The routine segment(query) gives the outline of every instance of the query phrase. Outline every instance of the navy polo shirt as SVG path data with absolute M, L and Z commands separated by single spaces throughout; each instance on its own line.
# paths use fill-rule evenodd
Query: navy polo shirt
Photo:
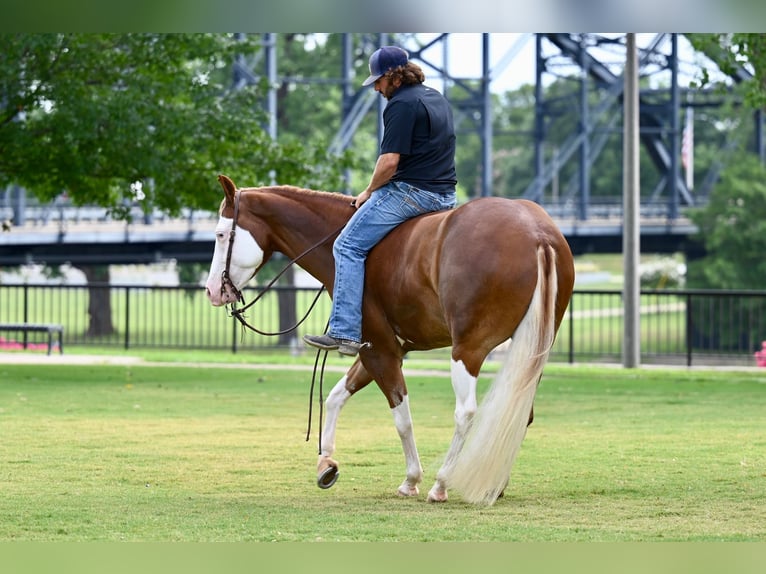
M 395 92 L 383 112 L 384 134 L 380 149 L 382 153 L 400 153 L 400 158 L 398 168 L 391 181 L 402 181 L 423 189 L 441 193 L 454 191 L 457 182 L 455 166 L 455 137 L 452 113 L 449 103 L 438 91 L 422 84 L 400 86 Z

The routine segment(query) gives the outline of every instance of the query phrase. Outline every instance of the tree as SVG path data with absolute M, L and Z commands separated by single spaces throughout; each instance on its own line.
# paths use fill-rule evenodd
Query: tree
M 690 218 L 698 227 L 700 237 L 704 242 L 708 255 L 700 261 L 701 274 L 697 278 L 704 286 L 725 289 L 762 289 L 766 275 L 766 189 L 766 169 L 753 154 L 743 153 L 736 162 L 731 162 L 722 172 L 720 180 L 711 193 L 706 206 L 689 212 Z
M 108 336 L 114 332 L 114 327 L 112 322 L 110 292 L 108 285 L 110 278 L 109 266 L 88 266 L 84 265 L 78 267 L 85 275 L 88 286 L 88 310 L 89 320 L 86 335 L 92 337 Z
M 251 185 L 270 183 L 273 174 L 278 181 L 312 184 L 339 181 L 340 169 L 332 171 L 339 163 L 311 145 L 311 137 L 285 147 L 274 143 L 264 129 L 264 85 L 253 85 L 237 90 L 230 89 L 230 64 L 237 53 L 260 50 L 258 35 L 239 38 L 224 34 L 0 34 L 0 186 L 17 183 L 45 202 L 65 192 L 75 204 L 96 204 L 109 208 L 116 217 L 127 217 L 128 206 L 136 200 L 147 212 L 155 208 L 175 215 L 183 208 L 216 209 L 221 197 L 214 178 L 220 171 Z M 138 200 L 131 184 L 142 181 L 143 199 Z
M 690 211 L 689 215 L 700 231 L 699 238 L 704 244 L 707 254 L 705 258 L 689 266 L 689 285 L 724 289 L 741 288 L 761 289 L 766 275 L 766 261 L 763 256 L 766 247 L 766 187 L 764 183 L 766 171 L 756 155 L 745 150 L 748 137 L 740 139 L 739 146 L 728 153 L 728 164 L 724 169 L 705 206 Z M 725 75 L 742 79 L 741 69 L 748 67 L 753 79 L 744 82 L 741 88 L 746 106 L 758 110 L 766 109 L 766 34 L 689 34 L 688 38 L 694 47 L 710 58 Z M 743 118 L 731 114 L 727 124 L 721 123 L 717 131 L 735 132 L 749 136 L 751 132 Z M 710 69 L 702 69 L 700 86 L 712 85 Z
M 687 284 L 692 287 L 718 289 L 762 289 L 766 275 L 766 180 L 766 171 L 758 156 L 747 149 L 752 133 L 743 117 L 731 114 L 725 122 L 710 122 L 711 134 L 717 132 L 732 144 L 725 153 L 726 164 L 710 194 L 706 205 L 689 210 L 689 217 L 699 228 L 698 240 L 705 246 L 706 256 L 688 263 Z M 739 34 L 687 34 L 693 47 L 711 59 L 722 73 L 741 84 L 734 89 L 741 94 L 747 113 L 766 109 L 766 37 L 762 34 Z M 751 322 L 749 318 L 761 316 L 763 303 L 750 301 L 733 303 L 721 309 L 714 297 L 710 301 L 698 300 L 690 311 L 694 330 L 692 344 L 703 347 L 713 345 L 718 348 L 757 349 L 763 337 L 762 326 Z M 731 91 L 730 81 L 713 81 L 712 69 L 702 68 L 697 87 Z M 734 315 L 742 317 L 739 322 L 730 320 Z
M 92 204 L 107 207 L 115 219 L 129 218 L 132 205 L 139 204 L 147 214 L 156 209 L 176 216 L 184 208 L 215 210 L 220 202 L 220 192 L 215 176 L 224 172 L 249 185 L 263 185 L 275 181 L 313 187 L 338 188 L 349 157 L 331 158 L 310 134 L 280 146 L 266 132 L 265 83 L 259 83 L 235 90 L 231 89 L 231 63 L 237 54 L 260 51 L 260 36 L 237 37 L 226 34 L 1 34 L 0 39 L 0 188 L 12 184 L 20 185 L 42 201 L 51 201 L 64 192 L 75 205 Z M 109 302 L 95 286 L 91 291 L 89 335 L 105 335 L 112 331 Z M 88 278 L 109 278 L 104 269 L 82 268 Z
M 689 286 L 716 289 L 763 289 L 766 271 L 766 169 L 754 154 L 742 153 L 736 162 L 731 162 L 722 173 L 720 180 L 711 193 L 708 204 L 690 212 L 690 217 L 699 229 L 699 238 L 704 245 L 707 253 L 703 258 L 688 262 L 688 280 Z M 763 316 L 763 302 L 758 300 L 737 300 L 724 308 L 720 307 L 718 298 L 707 301 L 699 297 L 691 310 L 694 333 L 692 342 L 695 346 L 755 350 L 763 339 L 763 325 L 758 324 L 755 318 Z M 731 321 L 733 316 L 741 317 L 738 321 Z
M 747 82 L 745 95 L 748 105 L 755 109 L 766 109 L 766 34 L 758 33 L 718 33 L 716 34 L 686 34 L 693 47 L 703 53 L 712 60 L 723 73 L 732 78 L 739 78 L 741 69 L 748 68 L 753 75 L 754 81 Z M 703 68 L 701 74 L 699 85 L 704 86 L 711 82 L 710 70 Z
M 343 34 L 313 34 L 281 33 L 277 35 L 278 65 L 278 74 L 281 79 L 277 90 L 278 106 L 278 132 L 280 142 L 312 140 L 318 146 L 329 147 L 340 128 L 345 105 L 351 106 L 354 98 L 365 96 L 372 88 L 362 88 L 361 82 L 366 75 L 369 54 L 377 47 L 370 34 L 351 34 L 351 67 L 358 72 L 351 78 L 350 92 L 344 96 L 345 86 L 337 79 L 343 76 Z M 353 161 L 349 159 L 350 181 L 346 182 L 342 189 L 357 193 L 367 184 L 378 154 L 377 124 L 377 106 L 372 106 L 365 118 L 361 121 L 353 137 Z

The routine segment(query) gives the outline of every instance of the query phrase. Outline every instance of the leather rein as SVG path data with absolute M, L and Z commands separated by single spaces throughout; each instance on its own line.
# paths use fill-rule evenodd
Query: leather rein
M 241 190 L 236 190 L 234 200 L 234 211 L 231 228 L 229 232 L 229 241 L 225 265 L 221 275 L 221 289 L 222 295 L 227 287 L 244 306 L 238 309 L 235 302 L 231 303 L 229 314 L 235 318 L 245 327 L 258 334 L 265 336 L 279 336 L 295 330 L 306 320 L 316 305 L 324 289 L 324 284 L 319 288 L 315 297 L 304 316 L 294 325 L 286 329 L 275 332 L 267 332 L 259 329 L 248 322 L 245 318 L 244 313 L 264 296 L 290 267 L 312 251 L 323 245 L 343 230 L 342 226 L 289 261 L 285 267 L 266 285 L 260 291 L 250 303 L 246 303 L 243 294 L 233 283 L 230 276 L 230 268 L 234 242 L 238 220 Z

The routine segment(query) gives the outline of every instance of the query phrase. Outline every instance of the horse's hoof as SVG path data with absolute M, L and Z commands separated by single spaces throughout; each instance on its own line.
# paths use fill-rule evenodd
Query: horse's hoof
M 328 489 L 334 485 L 339 475 L 338 468 L 333 466 L 330 466 L 320 473 L 317 480 L 317 484 L 320 489 Z
M 406 481 L 397 489 L 397 494 L 402 497 L 414 497 L 419 495 L 419 489 L 417 485 L 411 487 Z
M 442 503 L 448 501 L 448 496 L 446 490 L 442 490 L 432 489 L 428 494 L 427 501 L 430 503 Z

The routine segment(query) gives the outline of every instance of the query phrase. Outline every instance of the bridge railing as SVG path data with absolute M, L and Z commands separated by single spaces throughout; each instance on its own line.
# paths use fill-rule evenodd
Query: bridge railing
M 23 200 L 12 195 L 10 187 L 4 191 L 0 191 L 0 221 L 11 222 L 15 225 L 36 227 L 54 224 L 58 224 L 63 227 L 73 225 L 84 224 L 115 223 L 107 208 L 95 205 L 77 205 L 63 194 L 53 201 L 44 203 L 23 191 Z M 127 206 L 132 222 L 148 224 L 184 221 L 206 220 L 218 216 L 213 211 L 183 209 L 178 217 L 171 217 L 157 209 L 147 213 L 137 204 Z
M 25 198 L 23 210 L 23 225 L 39 226 L 53 223 L 75 225 L 79 224 L 110 223 L 114 222 L 106 208 L 95 206 L 76 206 L 68 198 L 61 198 L 49 203 L 41 203 L 33 197 Z M 209 211 L 184 209 L 179 217 L 172 218 L 161 212 L 157 211 L 147 214 L 136 204 L 129 208 L 133 222 L 162 223 L 170 221 L 217 219 L 217 214 Z M 623 205 L 621 197 L 591 197 L 587 208 L 588 220 L 605 220 L 621 219 L 623 214 Z M 568 219 L 577 218 L 580 212 L 579 199 L 575 198 L 546 198 L 542 204 L 553 217 L 559 219 Z M 660 219 L 667 218 L 670 210 L 667 200 L 659 199 L 643 199 L 639 208 L 641 217 L 647 219 Z M 0 193 L 0 220 L 17 222 L 18 204 L 6 193 Z
M 165 348 L 220 350 L 235 353 L 290 349 L 294 352 L 305 351 L 300 335 L 321 332 L 329 315 L 330 299 L 324 294 L 311 315 L 294 336 L 266 337 L 246 331 L 223 309 L 211 307 L 202 289 L 198 285 L 166 286 L 108 285 L 2 284 L 0 288 L 0 323 L 59 323 L 65 327 L 63 342 L 65 349 L 112 348 L 116 353 L 132 349 Z M 641 361 L 647 364 L 756 366 L 755 353 L 766 339 L 766 291 L 646 290 L 641 292 Z M 576 290 L 560 329 L 551 356 L 552 361 L 573 363 L 620 362 L 624 324 L 621 292 L 617 290 Z M 281 287 L 268 294 L 247 313 L 248 321 L 260 329 L 273 332 L 290 325 L 308 309 L 315 294 L 314 289 Z M 36 343 L 33 332 L 21 340 L 0 339 L 0 350 Z M 249 301 L 255 296 L 255 289 L 245 289 L 245 298 Z M 502 352 L 501 346 L 493 356 Z

